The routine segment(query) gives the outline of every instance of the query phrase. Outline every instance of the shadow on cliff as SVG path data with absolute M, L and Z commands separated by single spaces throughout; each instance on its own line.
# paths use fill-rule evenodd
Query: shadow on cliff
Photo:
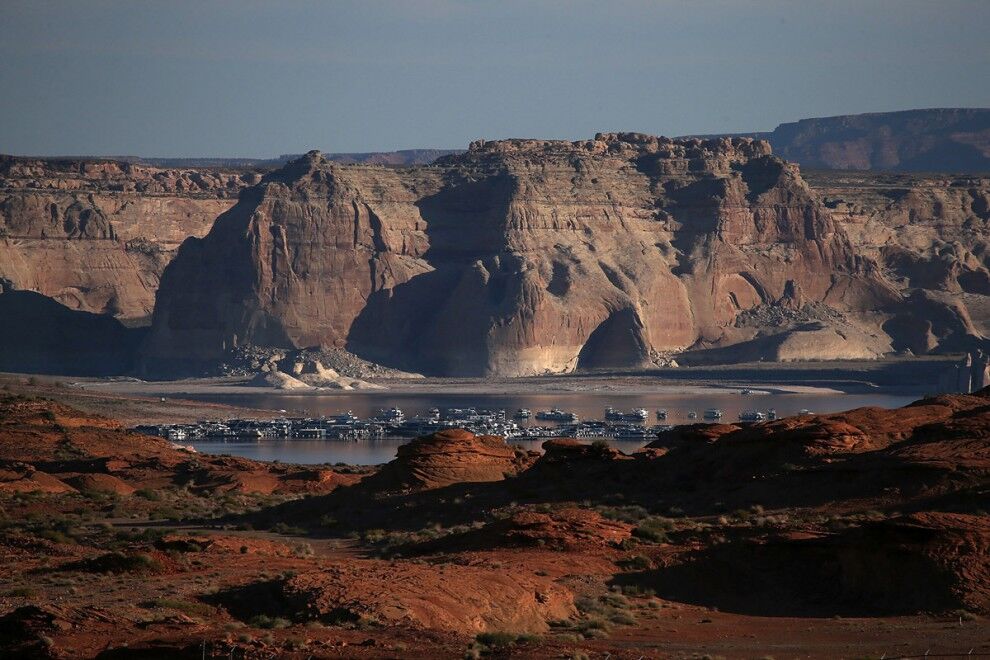
M 392 288 L 375 291 L 350 327 L 346 349 L 364 358 L 392 367 L 412 370 L 431 375 L 477 375 L 485 372 L 488 355 L 486 340 L 496 310 L 508 291 L 503 278 L 491 278 L 484 268 L 486 257 L 510 257 L 506 248 L 505 228 L 515 184 L 511 176 L 499 174 L 477 181 L 453 174 L 440 191 L 415 203 L 425 223 L 430 246 L 422 256 L 432 269 Z

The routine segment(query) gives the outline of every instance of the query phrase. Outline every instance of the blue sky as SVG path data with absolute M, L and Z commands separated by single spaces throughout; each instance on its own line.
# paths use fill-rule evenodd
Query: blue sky
M 439 0 L 308 2 L 95 0 L 72 2 L 1 0 L 0 5 L 0 153 L 48 155 L 269 156 L 317 148 L 329 151 L 364 151 L 424 147 L 462 147 L 475 138 L 533 137 L 579 139 L 607 130 L 629 130 L 669 135 L 761 130 L 804 117 L 929 107 L 990 107 L 990 0 L 873 0 L 814 2 L 794 0 L 602 0 L 595 2 L 552 0 Z

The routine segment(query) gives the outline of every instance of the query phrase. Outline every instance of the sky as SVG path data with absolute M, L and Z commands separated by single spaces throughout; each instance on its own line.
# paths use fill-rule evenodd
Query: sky
M 0 0 L 0 153 L 31 155 L 132 155 L 170 157 L 267 157 L 310 150 L 371 151 L 413 148 L 464 148 L 471 140 L 516 137 L 583 139 L 601 131 L 625 130 L 667 135 L 772 130 L 777 124 L 809 117 L 933 107 L 990 107 L 990 0 L 833 0 L 825 3 L 794 0 L 401 0 L 281 1 Z

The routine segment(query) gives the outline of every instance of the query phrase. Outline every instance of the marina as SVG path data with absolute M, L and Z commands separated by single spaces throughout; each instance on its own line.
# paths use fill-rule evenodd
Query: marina
M 652 441 L 660 431 L 683 423 L 755 423 L 792 415 L 837 411 L 862 406 L 898 407 L 914 400 L 913 396 L 882 394 L 791 395 L 739 393 L 704 396 L 657 396 L 634 394 L 567 393 L 520 395 L 402 395 L 378 393 L 304 397 L 269 395 L 216 397 L 212 399 L 278 411 L 276 418 L 203 421 L 194 424 L 144 425 L 137 430 L 166 438 L 205 453 L 227 454 L 256 459 L 313 464 L 329 463 L 374 464 L 391 461 L 397 448 L 415 437 L 448 428 L 466 428 L 476 433 L 504 436 L 510 443 L 538 451 L 546 438 L 575 437 L 589 441 L 602 440 L 625 451 L 632 451 Z M 722 417 L 708 418 L 717 411 Z

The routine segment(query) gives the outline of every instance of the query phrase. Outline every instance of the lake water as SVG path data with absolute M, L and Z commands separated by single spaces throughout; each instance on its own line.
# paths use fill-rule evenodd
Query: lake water
M 529 408 L 533 413 L 555 407 L 575 413 L 582 419 L 602 419 L 607 405 L 623 411 L 644 407 L 652 414 L 648 424 L 656 424 L 655 410 L 668 409 L 668 425 L 699 421 L 705 408 L 720 408 L 725 414 L 723 421 L 733 422 L 743 410 L 774 408 L 780 417 L 796 414 L 804 408 L 816 413 L 836 412 L 866 406 L 899 407 L 918 399 L 921 395 L 865 394 L 755 394 L 746 396 L 735 393 L 696 395 L 620 394 L 573 392 L 493 395 L 485 394 L 410 394 L 379 392 L 348 393 L 321 395 L 217 395 L 188 397 L 228 404 L 286 411 L 287 416 L 317 416 L 349 411 L 362 418 L 374 416 L 379 410 L 395 406 L 403 410 L 407 416 L 426 412 L 431 408 L 466 408 L 505 409 L 510 415 L 519 408 Z M 397 447 L 409 441 L 405 439 L 385 439 L 354 441 L 333 440 L 264 439 L 243 441 L 206 440 L 192 442 L 197 450 L 206 453 L 234 455 L 257 460 L 304 464 L 342 463 L 365 465 L 385 463 L 395 457 Z M 645 442 L 612 440 L 611 444 L 626 452 L 636 450 Z M 529 449 L 539 449 L 542 441 L 513 441 Z M 692 410 L 698 413 L 698 420 L 688 420 L 687 413 Z M 529 424 L 547 424 L 531 420 Z

